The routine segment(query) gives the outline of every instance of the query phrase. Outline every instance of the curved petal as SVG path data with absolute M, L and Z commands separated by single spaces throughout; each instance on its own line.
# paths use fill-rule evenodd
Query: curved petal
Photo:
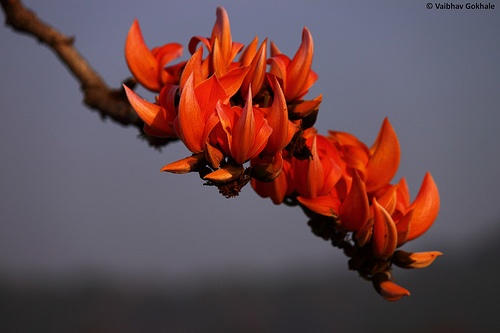
M 396 265 L 402 268 L 424 268 L 432 264 L 435 259 L 443 254 L 438 251 L 416 252 L 413 253 L 400 250 L 394 252 L 394 254 L 392 258 L 392 262 Z
M 205 124 L 200 107 L 198 103 L 194 89 L 193 75 L 190 75 L 185 84 L 185 86 L 181 94 L 177 119 L 178 123 L 179 136 L 188 149 L 194 153 L 198 153 L 204 151 L 204 142 L 203 137 Z
M 224 89 L 228 97 L 235 95 L 242 85 L 247 75 L 249 68 L 247 67 L 237 67 L 228 71 L 223 75 L 219 79 L 220 83 Z
M 188 60 L 182 73 L 181 79 L 179 84 L 182 90 L 188 78 L 193 74 L 194 80 L 194 86 L 196 86 L 206 78 L 203 76 L 202 67 L 202 61 L 203 49 L 199 48 L 193 54 L 189 60 Z
M 302 101 L 298 104 L 295 104 L 290 107 L 290 110 L 293 115 L 298 118 L 303 118 L 311 114 L 319 109 L 319 105 L 321 104 L 322 100 L 322 94 L 311 100 L 308 100 Z
M 163 137 L 176 137 L 175 133 L 170 125 L 166 110 L 159 105 L 147 101 L 143 99 L 127 86 L 123 85 L 128 99 L 131 105 L 140 117 L 151 129 L 150 133 L 154 133 L 154 136 Z
M 205 157 L 208 162 L 214 169 L 219 168 L 221 163 L 225 157 L 224 153 L 219 149 L 215 147 L 208 142 L 206 142 L 205 145 Z
M 391 281 L 387 273 L 378 273 L 372 278 L 372 282 L 376 290 L 382 297 L 388 301 L 396 301 L 400 299 L 405 296 L 409 296 L 410 292 L 406 289 L 402 287 Z
M 396 208 L 397 202 L 397 192 L 396 192 L 398 185 L 394 185 L 376 193 L 376 197 L 378 201 L 391 216 L 394 212 Z
M 404 244 L 408 239 L 409 230 L 411 219 L 412 221 L 413 214 L 413 210 L 410 210 L 396 222 L 396 227 L 398 235 L 398 240 L 397 245 L 398 247 Z
M 398 199 L 397 205 L 396 206 L 396 210 L 401 211 L 399 212 L 405 213 L 407 210 L 407 208 L 410 204 L 410 196 L 409 192 L 408 185 L 405 178 L 403 176 L 398 183 L 396 191 Z
M 275 82 L 274 100 L 266 116 L 266 119 L 269 125 L 273 130 L 270 136 L 267 144 L 263 152 L 268 155 L 273 155 L 277 152 L 285 148 L 291 140 L 298 128 L 291 123 L 288 118 L 288 111 L 286 101 L 280 85 L 278 83 L 276 78 L 274 78 Z
M 383 259 L 390 257 L 396 248 L 398 235 L 395 223 L 391 217 L 383 207 L 379 204 L 375 198 L 373 200 L 373 214 L 374 220 L 372 240 L 373 240 L 373 252 L 376 257 Z
M 399 166 L 400 158 L 400 148 L 398 139 L 394 130 L 387 118 L 385 118 L 377 138 L 374 144 L 370 149 L 370 158 L 367 165 L 367 177 L 365 180 L 366 186 L 369 193 L 377 190 L 389 183 L 396 173 Z
M 317 138 L 314 134 L 310 150 L 312 158 L 308 160 L 302 161 L 295 159 L 293 160 L 297 162 L 297 164 L 294 163 L 294 175 L 298 176 L 294 178 L 295 184 L 300 195 L 312 198 L 316 197 L 324 184 L 324 173 L 323 166 L 319 157 L 317 146 Z M 300 167 L 295 169 L 295 165 Z
M 237 163 L 242 164 L 262 151 L 273 129 L 268 125 L 266 120 L 261 116 L 256 119 L 252 104 L 251 90 L 250 88 L 246 102 L 240 117 L 234 126 L 233 132 L 232 143 L 230 147 L 232 156 Z
M 340 200 L 334 196 L 328 195 L 324 196 L 318 196 L 313 198 L 309 198 L 300 196 L 297 197 L 297 199 L 302 205 L 316 213 L 326 216 L 333 216 L 337 218 L 340 204 Z
M 228 15 L 223 7 L 217 7 L 216 12 L 216 21 L 213 28 L 211 38 L 213 43 L 216 38 L 219 42 L 221 54 L 221 58 L 227 63 L 231 62 L 230 61 L 230 55 L 232 47 L 232 40 Z
M 241 55 L 240 56 L 239 61 L 242 66 L 249 66 L 255 57 L 255 56 L 257 52 L 258 41 L 258 37 L 256 36 L 244 49 Z
M 191 54 L 194 54 L 197 49 L 197 47 L 200 42 L 207 48 L 208 52 L 210 52 L 212 51 L 211 42 L 209 38 L 198 36 L 193 36 L 190 40 L 188 44 L 188 49 Z
M 223 48 L 220 41 L 219 40 L 216 36 L 213 40 L 213 50 L 211 54 L 212 58 L 212 62 L 213 70 L 214 73 L 219 76 L 223 75 L 227 72 L 229 65 L 229 64 L 226 60 Z
M 366 193 L 365 186 L 358 173 L 357 170 L 354 170 L 351 188 L 345 199 L 340 207 L 339 213 L 341 226 L 350 231 L 356 231 L 362 229 L 367 222 L 370 215 L 368 198 Z
M 248 92 L 249 87 L 251 86 L 253 90 L 253 98 L 257 95 L 261 89 L 264 82 L 266 70 L 266 51 L 267 39 L 265 39 L 261 46 L 254 56 L 249 64 L 249 70 L 241 86 L 241 96 L 245 97 Z M 245 66 L 244 62 L 241 64 Z
M 168 164 L 162 167 L 160 171 L 163 172 L 169 172 L 178 174 L 182 174 L 194 171 L 198 169 L 203 162 L 204 158 L 204 153 L 196 154 Z
M 287 68 L 287 86 L 285 90 L 285 95 L 288 101 L 298 98 L 304 94 L 304 87 L 309 79 L 309 76 L 313 58 L 314 46 L 312 36 L 309 30 L 304 26 L 302 34 L 302 43 Z
M 194 88 L 199 104 L 206 119 L 215 111 L 215 106 L 219 100 L 225 103 L 229 97 L 226 92 L 220 81 L 216 75 L 211 75 L 208 79 L 204 80 Z
M 159 80 L 159 73 L 158 62 L 150 50 L 145 43 L 141 32 L 138 20 L 135 19 L 129 30 L 125 44 L 125 57 L 129 68 L 134 77 L 146 88 L 153 91 L 160 91 L 161 87 Z
M 162 46 L 154 48 L 151 51 L 157 60 L 160 68 L 163 68 L 166 64 L 182 55 L 183 46 L 178 43 L 169 43 Z
M 409 241 L 418 237 L 427 231 L 431 226 L 438 215 L 440 204 L 440 200 L 437 186 L 429 172 L 427 171 L 420 189 L 414 201 L 408 209 L 414 209 L 412 220 L 410 222 L 409 231 L 407 240 Z
M 277 55 L 282 53 L 274 42 L 271 41 L 270 45 L 271 47 L 270 46 L 270 51 L 271 57 L 273 57 Z
M 286 55 L 282 54 L 278 54 L 267 60 L 268 63 L 270 64 L 269 75 L 273 75 L 282 80 L 282 87 L 284 91 L 286 91 L 287 83 L 286 84 L 287 71 L 287 67 L 290 62 L 290 60 Z
M 223 183 L 231 181 L 239 177 L 243 174 L 244 170 L 243 166 L 239 165 L 236 166 L 228 164 L 204 176 L 203 179 L 212 181 L 218 183 Z

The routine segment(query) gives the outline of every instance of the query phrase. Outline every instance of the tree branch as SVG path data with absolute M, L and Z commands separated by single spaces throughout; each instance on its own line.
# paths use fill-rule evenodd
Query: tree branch
M 63 64 L 64 64 L 80 83 L 84 97 L 83 101 L 88 107 L 97 111 L 100 115 L 102 119 L 109 118 L 118 123 L 125 126 L 134 126 L 138 128 L 142 136 L 153 146 L 159 147 L 169 142 L 169 140 L 163 140 L 146 136 L 143 131 L 143 122 L 138 116 L 129 103 L 125 95 L 123 88 L 115 89 L 110 88 L 77 50 L 73 45 L 74 39 L 63 34 L 51 26 L 40 20 L 34 12 L 26 8 L 20 0 L 0 0 L 0 3 L 6 15 L 6 25 L 11 26 L 15 31 L 35 37 L 40 42 L 47 45 L 50 49 L 54 51 Z M 135 87 L 135 81 L 131 79 L 125 82 L 126 86 Z

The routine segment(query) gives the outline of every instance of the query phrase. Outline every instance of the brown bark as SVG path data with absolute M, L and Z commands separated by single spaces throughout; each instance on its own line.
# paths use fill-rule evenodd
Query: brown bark
M 24 6 L 20 0 L 0 0 L 1 5 L 6 15 L 6 25 L 11 26 L 15 31 L 32 36 L 55 52 L 58 57 L 79 82 L 84 96 L 83 101 L 88 107 L 97 111 L 103 119 L 109 118 L 118 123 L 125 126 L 136 126 L 143 137 L 152 145 L 158 147 L 168 143 L 168 140 L 163 140 L 146 136 L 143 131 L 143 122 L 138 116 L 129 103 L 122 87 L 115 89 L 110 88 L 73 45 L 74 39 L 65 35 L 46 23 L 39 19 L 35 13 Z M 135 82 L 132 78 L 123 83 L 131 87 L 135 86 Z

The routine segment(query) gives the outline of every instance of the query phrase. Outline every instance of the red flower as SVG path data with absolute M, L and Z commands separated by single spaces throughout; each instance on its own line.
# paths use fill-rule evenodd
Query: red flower
M 125 45 L 125 56 L 133 77 L 148 89 L 159 93 L 154 103 L 143 100 L 128 87 L 124 88 L 130 103 L 144 122 L 144 131 L 151 136 L 180 139 L 193 154 L 163 167 L 161 171 L 176 173 L 198 172 L 208 185 L 215 185 L 225 197 L 235 196 L 248 181 L 260 196 L 271 198 L 274 204 L 300 205 L 310 219 L 308 223 L 315 233 L 343 250 L 349 258 L 349 268 L 358 271 L 362 277 L 372 282 L 376 290 L 387 300 L 395 301 L 411 293 L 392 281 L 391 268 L 393 264 L 403 268 L 422 268 L 432 263 L 442 253 L 435 251 L 410 253 L 397 249 L 403 244 L 420 236 L 430 228 L 438 214 L 440 201 L 437 187 L 430 173 L 426 174 L 419 192 L 412 203 L 405 178 L 391 184 L 399 166 L 400 150 L 398 138 L 388 119 L 384 120 L 373 146 L 368 147 L 352 134 L 332 130 L 327 137 L 317 133 L 314 127 L 322 96 L 309 100 L 302 99 L 317 79 L 317 74 L 311 69 L 314 47 L 312 36 L 307 28 L 303 28 L 301 44 L 292 59 L 281 53 L 274 43 L 270 43 L 271 57 L 266 59 L 267 38 L 259 45 L 257 36 L 245 49 L 243 44 L 233 41 L 227 12 L 219 6 L 210 38 L 194 36 L 189 43 L 190 59 L 174 65 L 168 64 L 182 54 L 181 44 L 171 43 L 150 50 L 145 44 L 137 20 L 132 24 Z M 203 54 L 205 49 L 209 52 L 204 59 Z
M 313 38 L 309 30 L 305 26 L 302 33 L 302 43 L 292 59 L 281 53 L 274 45 L 272 49 L 272 58 L 268 59 L 271 65 L 270 73 L 279 78 L 283 87 L 284 94 L 287 101 L 292 101 L 297 100 L 304 96 L 317 79 L 317 74 L 311 70 L 314 48 Z
M 218 7 L 216 11 L 216 22 L 213 28 L 212 33 L 210 38 L 196 36 L 191 38 L 188 48 L 192 55 L 195 53 L 198 43 L 200 42 L 206 46 L 209 52 L 209 56 L 208 60 L 210 73 L 214 73 L 220 76 L 225 74 L 229 70 L 234 59 L 237 53 L 241 51 L 243 44 L 234 42 L 232 40 L 228 15 L 224 8 Z
M 248 93 L 247 99 L 244 107 L 242 108 L 235 106 L 232 107 L 219 101 L 216 106 L 217 112 L 222 128 L 226 135 L 225 138 L 217 138 L 223 149 L 227 144 L 228 152 L 236 163 L 242 164 L 259 154 L 264 149 L 273 130 L 269 125 L 259 109 L 252 106 L 251 88 Z
M 166 105 L 170 105 L 169 100 L 172 101 L 174 99 L 173 95 L 175 95 L 175 87 L 168 85 L 164 87 L 160 93 L 159 100 L 155 103 L 151 103 L 143 99 L 128 87 L 124 85 L 125 92 L 130 103 L 139 116 L 144 122 L 144 131 L 151 136 L 173 138 L 177 138 L 177 134 L 173 127 L 173 123 L 177 115 L 175 109 L 162 106 L 162 104 Z
M 125 58 L 130 70 L 136 79 L 146 88 L 153 91 L 159 92 L 164 85 L 171 83 L 175 84 L 179 78 L 179 73 L 180 65 L 168 68 L 164 68 L 166 64 L 182 55 L 182 45 L 175 43 L 169 43 L 151 50 L 147 47 L 143 39 L 138 21 L 134 20 L 126 39 L 125 48 Z

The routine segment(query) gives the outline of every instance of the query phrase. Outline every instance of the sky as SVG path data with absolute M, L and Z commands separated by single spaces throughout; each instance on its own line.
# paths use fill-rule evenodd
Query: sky
M 443 260 L 459 259 L 463 253 L 480 249 L 484 238 L 499 230 L 500 215 L 500 148 L 500 2 L 494 10 L 452 10 L 426 9 L 426 1 L 193 1 L 47 1 L 24 1 L 38 16 L 64 33 L 76 37 L 75 46 L 110 86 L 117 87 L 130 76 L 122 54 L 125 37 L 134 18 L 138 18 L 147 44 L 151 47 L 169 42 L 179 42 L 186 45 L 192 35 L 209 36 L 215 20 L 215 7 L 223 5 L 229 14 L 233 39 L 248 44 L 255 35 L 273 40 L 284 53 L 293 55 L 299 45 L 303 26 L 310 28 L 315 44 L 313 68 L 320 76 L 308 97 L 324 94 L 316 127 L 322 134 L 331 129 L 351 132 L 371 146 L 385 117 L 389 118 L 398 135 L 403 153 L 396 181 L 405 176 L 414 198 L 426 171 L 431 171 L 441 193 L 441 211 L 433 227 L 422 237 L 404 246 L 409 251 L 443 250 Z M 137 138 L 137 130 L 101 120 L 97 114 L 84 106 L 78 83 L 47 48 L 30 37 L 15 33 L 3 25 L 0 32 L 0 273 L 1 278 L 38 278 L 56 279 L 74 274 L 93 272 L 119 278 L 153 279 L 163 281 L 200 279 L 224 274 L 259 275 L 326 266 L 348 275 L 343 254 L 312 234 L 300 209 L 276 205 L 257 196 L 248 185 L 236 199 L 224 199 L 215 188 L 205 186 L 196 174 L 178 175 L 159 173 L 161 166 L 190 154 L 179 142 L 158 152 Z M 153 95 L 137 90 L 152 101 Z

